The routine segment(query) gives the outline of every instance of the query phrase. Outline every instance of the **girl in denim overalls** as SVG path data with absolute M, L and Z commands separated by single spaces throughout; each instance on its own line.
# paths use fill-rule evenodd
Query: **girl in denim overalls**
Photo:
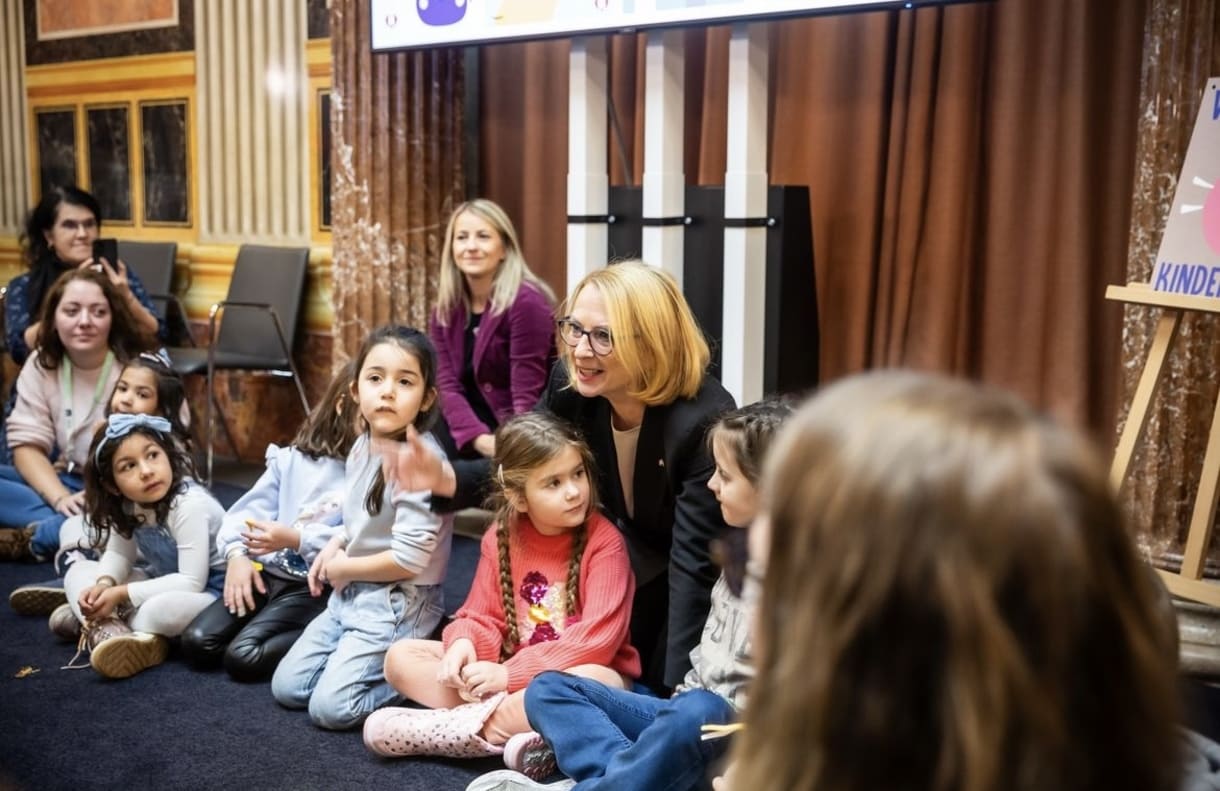
M 170 422 L 163 417 L 137 414 L 113 414 L 95 434 L 85 472 L 86 509 L 91 525 L 93 544 L 107 547 L 100 561 L 81 560 L 71 566 L 64 581 L 67 598 L 85 627 L 82 640 L 91 653 L 90 664 L 102 675 L 113 678 L 127 677 L 162 662 L 168 650 L 167 638 L 179 635 L 197 614 L 214 600 L 222 585 L 224 565 L 213 545 L 225 511 L 211 494 L 195 481 L 191 455 L 173 437 Z
M 382 472 L 381 444 L 402 441 L 427 428 L 436 409 L 435 354 L 426 336 L 410 327 L 390 326 L 373 331 L 355 359 L 356 380 L 350 386 L 366 428 L 351 449 L 346 465 L 346 495 L 342 506 L 343 526 L 315 559 L 307 576 L 311 591 L 317 597 L 328 583 L 333 591 L 325 611 L 314 619 L 279 664 L 272 679 L 272 692 L 279 704 L 292 708 L 308 708 L 311 721 L 320 728 L 341 729 L 357 726 L 373 710 L 400 697 L 383 676 L 384 653 L 395 640 L 430 636 L 443 616 L 442 586 L 450 551 L 451 523 L 430 511 L 430 491 L 407 491 L 388 485 Z

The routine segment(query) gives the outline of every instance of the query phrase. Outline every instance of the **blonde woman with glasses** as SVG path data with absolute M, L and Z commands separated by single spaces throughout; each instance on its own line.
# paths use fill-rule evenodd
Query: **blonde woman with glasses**
M 637 581 L 631 628 L 632 639 L 643 658 L 643 682 L 659 691 L 677 686 L 690 667 L 689 652 L 698 642 L 709 608 L 710 591 L 719 573 L 707 549 L 711 539 L 728 530 L 714 495 L 705 487 L 715 468 L 702 439 L 711 423 L 735 403 L 719 382 L 706 374 L 711 352 L 677 283 L 663 271 L 639 261 L 615 264 L 585 276 L 560 308 L 557 324 L 560 356 L 537 406 L 577 425 L 592 450 L 604 512 L 625 535 Z M 413 438 L 396 449 L 385 449 L 389 474 L 452 499 L 454 508 L 476 503 L 489 473 L 486 463 L 442 460 Z

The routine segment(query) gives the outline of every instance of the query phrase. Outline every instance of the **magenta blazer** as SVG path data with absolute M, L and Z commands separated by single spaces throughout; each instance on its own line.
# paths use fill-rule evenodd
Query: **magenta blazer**
M 506 311 L 498 314 L 486 313 L 481 321 L 473 354 L 475 380 L 493 413 L 501 423 L 515 414 L 532 410 L 537 403 L 556 353 L 552 306 L 542 292 L 528 282 L 522 282 L 516 298 Z M 479 435 L 494 431 L 476 417 L 468 402 L 461 383 L 467 313 L 463 304 L 450 313 L 448 325 L 442 325 L 434 313 L 429 331 L 438 356 L 437 378 L 443 414 L 458 448 L 464 448 Z

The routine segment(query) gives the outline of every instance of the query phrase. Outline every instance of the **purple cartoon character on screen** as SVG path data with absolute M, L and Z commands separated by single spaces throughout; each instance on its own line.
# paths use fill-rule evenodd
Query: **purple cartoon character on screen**
M 468 0 L 416 0 L 417 9 L 422 22 L 431 26 L 444 26 L 457 23 L 464 17 Z

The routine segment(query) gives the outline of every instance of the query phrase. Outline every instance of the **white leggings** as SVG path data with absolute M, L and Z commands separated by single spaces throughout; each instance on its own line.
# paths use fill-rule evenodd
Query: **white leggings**
M 127 620 L 133 630 L 171 637 L 179 636 L 197 615 L 215 600 L 215 594 L 208 592 L 171 591 L 152 596 L 131 614 Z M 70 566 L 64 578 L 64 589 L 73 612 L 81 622 L 85 620 L 80 611 L 78 600 L 82 592 L 95 584 L 99 575 L 100 565 L 97 561 L 80 560 Z M 132 582 L 148 578 L 142 571 L 133 569 L 127 581 Z

